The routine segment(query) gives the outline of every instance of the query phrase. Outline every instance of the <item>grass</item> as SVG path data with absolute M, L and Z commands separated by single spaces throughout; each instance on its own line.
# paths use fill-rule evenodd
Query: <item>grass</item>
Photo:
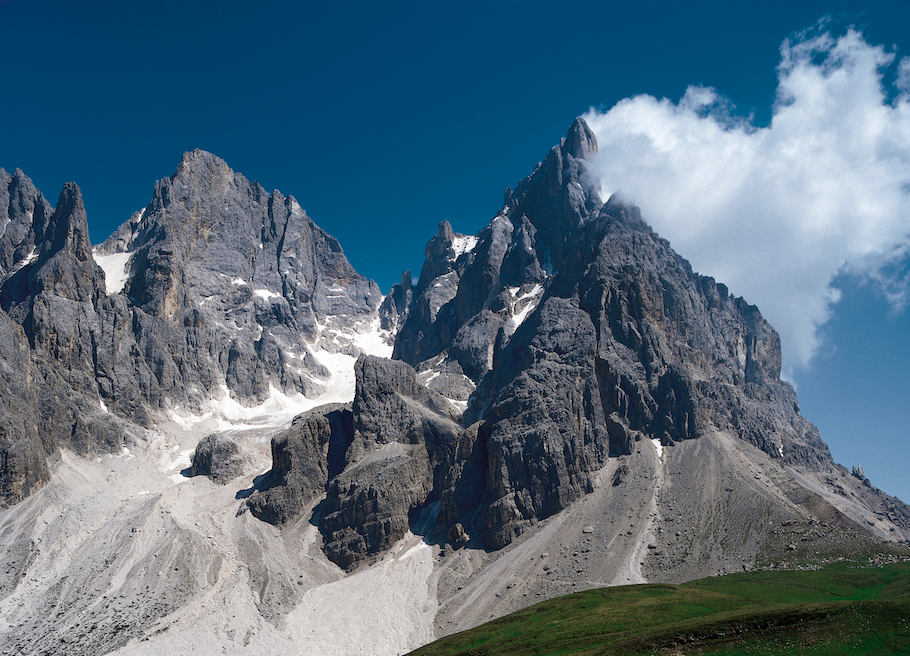
M 411 653 L 415 656 L 506 656 L 554 655 L 595 656 L 661 654 L 708 654 L 730 656 L 750 654 L 799 655 L 876 654 L 910 654 L 910 562 L 862 569 L 847 563 L 837 563 L 815 571 L 767 571 L 720 576 L 679 585 L 640 585 L 591 590 L 549 600 L 465 632 L 443 638 Z

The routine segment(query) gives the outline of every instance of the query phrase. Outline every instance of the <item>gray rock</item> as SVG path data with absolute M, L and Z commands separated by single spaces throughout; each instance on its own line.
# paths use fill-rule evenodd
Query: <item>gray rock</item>
M 37 253 L 37 245 L 43 241 L 45 228 L 53 213 L 53 207 L 47 202 L 28 177 L 18 168 L 11 177 L 0 167 L 0 280 L 16 271 Z
M 232 440 L 222 435 L 216 433 L 207 436 L 200 440 L 194 452 L 190 469 L 192 476 L 207 476 L 214 482 L 221 485 L 225 485 L 233 479 L 243 474 L 245 460 L 238 445 Z
M 327 556 L 341 567 L 352 568 L 365 559 L 381 552 L 403 537 L 422 509 L 437 498 L 446 464 L 450 461 L 461 432 L 460 426 L 451 418 L 457 413 L 446 399 L 417 383 L 415 371 L 405 363 L 362 355 L 356 363 L 357 388 L 353 409 L 354 437 L 345 456 L 346 469 L 329 482 L 319 525 L 325 539 L 324 549 Z
M 457 523 L 452 526 L 447 535 L 447 542 L 453 546 L 456 550 L 462 548 L 468 544 L 470 540 L 470 536 L 466 533 L 462 524 Z
M 145 362 L 129 363 L 149 373 L 139 377 L 122 412 L 132 415 L 138 398 L 155 410 L 171 402 L 194 408 L 220 392 L 219 385 L 226 384 L 234 398 L 247 405 L 264 401 L 273 387 L 290 394 L 316 395 L 329 372 L 311 358 L 300 358 L 318 336 L 317 324 L 333 331 L 369 322 L 382 299 L 377 286 L 353 271 L 337 241 L 314 224 L 293 197 L 267 193 L 258 183 L 251 183 L 213 155 L 199 150 L 185 154 L 176 174 L 157 183 L 152 201 L 99 247 L 99 252 L 131 252 L 128 280 L 125 287 L 127 322 L 142 328 L 118 337 L 135 343 Z M 109 367 L 124 369 L 116 360 Z
M 325 490 L 327 482 L 343 471 L 345 455 L 353 438 L 353 416 L 349 405 L 334 404 L 314 409 L 295 418 L 290 428 L 276 436 L 271 440 L 272 466 L 260 489 L 253 493 L 247 503 L 252 514 L 262 520 L 280 526 L 299 517 Z
M 593 134 L 579 118 L 563 142 L 507 197 L 507 207 L 478 237 L 478 246 L 459 264 L 446 255 L 442 264 L 428 259 L 441 256 L 448 233 L 442 227 L 427 255 L 422 278 L 395 349 L 396 356 L 437 374 L 456 361 L 477 386 L 462 420 L 467 424 L 480 421 L 474 440 L 465 433 L 447 472 L 440 515 L 446 522 L 463 521 L 492 548 L 502 547 L 539 520 L 561 510 L 592 489 L 594 474 L 612 457 L 631 453 L 642 438 L 657 439 L 666 447 L 716 429 L 730 431 L 772 456 L 802 467 L 826 468 L 834 465 L 815 428 L 799 415 L 793 388 L 780 380 L 780 340 L 755 307 L 731 297 L 725 287 L 699 275 L 644 223 L 638 209 L 614 199 L 603 205 L 584 162 L 597 148 Z M 513 318 L 523 309 L 508 300 L 530 293 L 533 283 L 543 286 L 519 327 Z M 430 313 L 423 311 L 441 289 L 450 289 L 452 277 L 458 277 L 457 294 Z M 613 482 L 619 486 L 629 473 L 619 468 Z
M 3 355 L 0 361 L 0 453 L 0 509 L 20 501 L 50 480 L 44 444 L 41 439 L 40 424 L 36 417 L 36 401 L 30 381 L 39 377 L 32 361 L 28 342 L 20 326 L 11 320 L 4 312 L 0 311 L 0 351 Z
M 357 568 L 418 526 L 457 547 L 471 539 L 495 550 L 593 490 L 605 465 L 618 458 L 609 489 L 616 495 L 643 494 L 655 459 L 644 439 L 690 454 L 721 430 L 800 472 L 829 472 L 830 487 L 897 525 L 910 527 L 910 507 L 874 489 L 858 470 L 862 485 L 848 483 L 848 471 L 834 464 L 816 429 L 800 415 L 794 390 L 780 379 L 780 339 L 757 309 L 692 268 L 644 223 L 638 209 L 613 198 L 603 204 L 585 160 L 598 148 L 593 134 L 580 118 L 528 178 L 506 193 L 505 206 L 475 237 L 456 234 L 445 221 L 428 245 L 419 281 L 413 286 L 409 271 L 383 300 L 376 285 L 354 272 L 337 242 L 314 224 L 293 198 L 266 191 L 202 150 L 186 154 L 174 176 L 157 182 L 152 200 L 95 250 L 97 255 L 128 254 L 124 290 L 107 293 L 104 274 L 93 260 L 81 198 L 75 185 L 67 185 L 54 211 L 23 174 L 0 173 L 0 453 L 0 504 L 16 503 L 49 479 L 47 460 L 62 445 L 84 454 L 119 450 L 132 425 L 149 425 L 175 405 L 197 412 L 225 392 L 242 405 L 258 404 L 276 390 L 315 396 L 330 377 L 310 349 L 359 355 L 351 333 L 374 323 L 397 335 L 393 361 L 360 356 L 355 367 L 357 389 L 353 404 L 320 408 L 300 416 L 272 441 L 272 470 L 254 484 L 246 503 L 254 516 L 281 527 L 304 518 L 318 523 L 327 556 L 345 569 Z M 193 468 L 222 482 L 237 474 L 240 458 L 232 442 L 210 435 L 198 447 Z M 866 530 L 793 480 L 779 484 L 786 499 L 847 530 Z M 752 499 L 727 480 L 715 489 L 738 499 L 736 511 L 747 517 Z M 764 513 L 777 492 L 751 508 Z M 670 553 L 656 537 L 654 555 Z
M 98 402 L 98 390 L 94 375 L 100 319 L 95 309 L 103 297 L 104 275 L 92 258 L 85 210 L 78 187 L 69 182 L 62 191 L 56 210 L 38 226 L 33 216 L 31 234 L 35 241 L 33 256 L 20 261 L 13 272 L 0 281 L 0 303 L 5 319 L 19 323 L 28 342 L 33 370 L 18 363 L 33 389 L 26 407 L 32 419 L 20 424 L 12 410 L 5 417 L 18 428 L 9 433 L 24 436 L 24 443 L 32 446 L 17 449 L 15 463 L 26 462 L 37 470 L 34 475 L 26 474 L 25 481 L 46 481 L 46 464 L 38 464 L 39 453 L 34 440 L 30 438 L 33 422 L 38 431 L 44 457 L 51 456 L 62 444 L 84 455 L 122 450 L 125 429 L 118 420 L 104 413 Z M 34 210 L 35 217 L 43 213 L 38 203 Z M 34 491 L 34 486 L 27 485 L 20 490 Z M 10 356 L 18 351 L 12 346 Z

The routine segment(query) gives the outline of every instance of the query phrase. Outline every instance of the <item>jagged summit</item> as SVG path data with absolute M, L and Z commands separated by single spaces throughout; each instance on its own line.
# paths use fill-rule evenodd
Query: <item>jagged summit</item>
M 420 481 L 423 499 L 412 500 L 407 513 L 438 503 L 439 530 L 444 532 L 457 525 L 489 549 L 504 548 L 545 519 L 564 511 L 595 491 L 606 467 L 640 456 L 648 443 L 675 455 L 680 486 L 699 469 L 696 444 L 731 439 L 771 462 L 815 472 L 836 472 L 837 481 L 845 480 L 814 427 L 798 413 L 794 390 L 780 379 L 780 338 L 755 308 L 710 278 L 702 277 L 642 220 L 640 210 L 616 197 L 602 203 L 578 154 L 591 153 L 597 144 L 581 119 L 530 176 L 517 185 L 506 208 L 472 239 L 455 234 L 446 222 L 429 242 L 420 278 L 404 308 L 395 300 L 402 321 L 392 356 L 416 368 L 416 379 L 463 410 L 464 431 L 455 442 L 428 435 L 423 448 L 444 475 Z M 348 566 L 374 554 L 368 542 L 353 540 L 332 556 Z M 359 481 L 380 496 L 403 485 L 393 476 Z M 758 483 L 730 489 L 746 497 L 769 493 Z M 758 527 L 747 539 L 756 547 L 770 538 Z M 335 513 L 344 513 L 345 503 L 360 504 L 353 491 L 346 500 L 335 500 Z M 357 511 L 357 524 L 366 525 L 380 518 Z M 701 511 L 718 513 L 725 502 L 717 498 Z M 390 296 L 406 299 L 404 282 Z M 617 469 L 616 487 L 623 482 L 624 465 Z M 711 557 L 730 558 L 722 548 Z M 365 384 L 357 394 L 370 394 Z
M 234 408 L 280 402 L 286 409 L 312 407 L 322 398 L 353 398 L 353 365 L 359 353 L 390 351 L 380 334 L 378 309 L 382 296 L 376 284 L 353 271 L 337 241 L 314 224 L 292 197 L 266 193 L 209 152 L 186 153 L 175 174 L 156 183 L 152 200 L 97 249 L 90 248 L 85 208 L 77 185 L 66 184 L 54 211 L 24 174 L 3 175 L 0 248 L 9 266 L 0 280 L 0 308 L 19 325 L 33 348 L 47 388 L 70 399 L 70 412 L 36 411 L 49 456 L 61 443 L 86 452 L 120 446 L 122 440 L 73 426 L 107 426 L 116 416 L 148 428 L 173 413 L 181 422 L 238 414 Z M 63 393 L 58 385 L 68 385 L 79 393 Z
M 16 270 L 4 281 L 0 295 L 0 307 L 14 315 L 32 311 L 31 305 L 26 309 L 18 308 L 29 299 L 45 293 L 79 302 L 96 301 L 100 298 L 100 286 L 103 274 L 92 258 L 86 213 L 80 190 L 74 182 L 65 184 L 58 201 L 56 210 L 36 229 L 30 230 L 25 244 L 32 243 L 29 255 L 16 261 Z M 22 250 L 21 242 L 17 250 Z
M 53 213 L 53 208 L 36 188 L 33 183 L 18 167 L 11 177 L 0 167 L 0 278 L 11 273 L 26 261 L 35 256 L 36 243 L 42 241 L 47 222 Z
M 598 146 L 596 137 L 583 118 L 577 117 L 571 126 L 565 139 L 564 146 L 568 154 L 578 159 L 587 159 L 589 156 L 598 152 Z

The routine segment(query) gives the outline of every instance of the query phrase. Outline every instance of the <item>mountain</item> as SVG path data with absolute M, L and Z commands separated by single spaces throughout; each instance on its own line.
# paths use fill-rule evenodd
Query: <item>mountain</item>
M 780 380 L 780 339 L 756 308 L 693 269 L 648 227 L 637 208 L 617 197 L 602 199 L 586 162 L 598 143 L 580 118 L 527 179 L 506 191 L 504 206 L 478 235 L 459 235 L 444 221 L 428 244 L 419 280 L 406 271 L 387 296 L 352 269 L 337 241 L 315 225 L 295 200 L 249 181 L 208 152 L 186 153 L 175 174 L 157 183 L 151 201 L 99 246 L 91 248 L 79 187 L 68 183 L 53 209 L 22 173 L 0 173 L 0 332 L 4 393 L 0 398 L 0 547 L 9 566 L 0 581 L 0 647 L 18 653 L 211 653 L 214 644 L 232 652 L 351 653 L 369 644 L 372 653 L 397 653 L 546 598 L 580 589 L 633 582 L 679 582 L 727 571 L 812 564 L 847 556 L 910 555 L 910 508 L 834 462 L 814 426 L 801 416 L 793 387 Z

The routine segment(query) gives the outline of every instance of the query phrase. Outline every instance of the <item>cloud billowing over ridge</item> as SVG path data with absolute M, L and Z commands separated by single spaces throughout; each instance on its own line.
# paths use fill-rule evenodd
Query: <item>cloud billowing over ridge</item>
M 713 276 L 760 309 L 782 336 L 785 371 L 808 364 L 821 345 L 819 329 L 829 318 L 840 293 L 832 283 L 839 273 L 874 279 L 896 307 L 903 307 L 910 298 L 907 279 L 894 274 L 910 254 L 910 57 L 898 62 L 893 89 L 886 87 L 885 76 L 896 55 L 866 42 L 861 33 L 852 29 L 838 39 L 825 32 L 781 45 L 777 98 L 770 126 L 759 128 L 732 113 L 732 105 L 712 88 L 690 87 L 678 103 L 645 95 L 625 99 L 605 113 L 592 109 L 584 117 L 598 137 L 599 151 L 594 167 L 600 177 L 604 198 L 615 191 L 640 206 L 647 221 L 702 273 Z

